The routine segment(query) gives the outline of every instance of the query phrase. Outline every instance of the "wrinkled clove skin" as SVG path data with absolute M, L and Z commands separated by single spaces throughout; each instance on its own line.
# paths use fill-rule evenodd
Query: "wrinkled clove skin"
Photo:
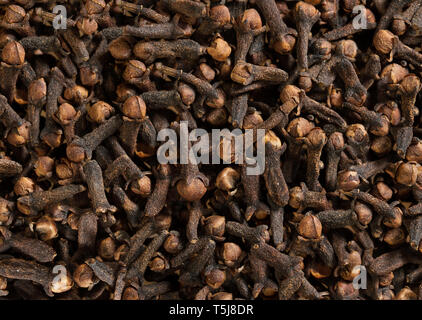
M 343 81 L 345 85 L 346 89 L 344 96 L 346 101 L 352 104 L 360 106 L 365 102 L 367 95 L 367 91 L 365 87 L 361 83 L 351 62 L 346 58 L 342 56 L 337 63 L 335 69 Z
M 172 287 L 171 282 L 165 281 L 161 281 L 163 282 L 159 282 L 150 284 L 144 284 L 144 285 L 140 287 L 139 292 L 140 290 L 140 300 L 148 300 L 154 297 L 163 295 L 164 294 L 171 290 Z
M 247 175 L 247 165 L 245 164 L 241 166 L 241 179 L 244 191 L 245 196 L 244 200 L 247 206 L 245 213 L 245 219 L 250 220 L 254 214 L 258 211 L 262 211 L 266 216 L 269 212 L 269 209 L 267 205 L 259 200 L 259 175 Z
M 276 269 L 283 274 L 290 275 L 295 271 L 293 270 L 300 262 L 301 258 L 292 258 L 278 251 L 276 251 L 270 246 L 264 243 L 260 243 L 253 246 L 251 250 L 251 254 L 253 254 L 257 257 L 267 262 L 271 266 Z
M 280 14 L 275 1 L 271 0 L 259 0 L 255 2 L 259 8 L 262 12 L 269 26 L 272 37 L 271 41 L 274 48 L 278 53 L 283 54 L 290 52 L 293 48 L 296 42 L 295 35 L 296 37 L 297 32 L 293 30 L 290 30 L 284 22 Z
M 381 65 L 381 60 L 378 54 L 371 54 L 369 57 L 362 74 L 366 80 L 364 82 L 364 86 L 368 89 L 373 85 L 375 81 L 379 79 L 379 74 L 381 71 L 382 66 Z
M 287 185 L 285 181 L 281 167 L 280 158 L 285 149 L 285 144 L 283 148 L 280 140 L 273 134 L 266 134 L 266 160 L 264 176 L 265 181 L 269 196 L 274 203 L 280 206 L 285 206 L 288 202 L 289 197 L 289 193 Z
M 373 161 L 369 161 L 360 165 L 356 165 L 350 166 L 350 170 L 357 172 L 359 176 L 360 177 L 366 180 L 378 173 L 379 173 L 385 170 L 391 163 L 391 159 L 390 157 L 386 157 L 378 160 Z
M 319 118 L 335 125 L 342 131 L 346 130 L 347 124 L 345 120 L 336 112 L 327 107 L 308 97 L 302 91 L 300 94 L 300 100 L 299 107 L 306 113 L 312 114 Z
M 232 123 L 233 127 L 238 128 L 242 128 L 243 126 L 243 121 L 247 111 L 248 105 L 248 96 L 250 96 L 246 93 L 247 94 L 241 94 L 233 98 L 231 107 Z
M 27 261 L 22 259 L 12 258 L 0 260 L 0 275 L 6 278 L 13 279 L 25 280 L 29 280 L 39 284 L 43 287 L 46 294 L 51 297 L 53 296 L 53 292 L 51 290 L 51 286 L 52 276 L 48 268 L 44 266 L 31 261 Z
M 358 219 L 354 211 L 355 210 L 329 210 L 327 211 L 320 211 L 316 216 L 320 221 L 323 227 L 327 229 L 336 229 L 343 228 L 349 226 L 358 226 Z
M 214 252 L 216 245 L 214 241 L 208 238 L 202 249 L 186 268 L 179 278 L 179 283 L 184 284 L 197 284 L 199 281 L 199 276 L 201 272 L 205 267 L 207 263 L 212 256 Z
M 176 189 L 179 195 L 184 199 L 188 201 L 194 201 L 199 200 L 203 197 L 207 190 L 206 188 L 209 184 L 209 180 L 207 176 L 200 172 L 197 163 L 192 163 L 192 159 L 187 159 L 187 163 L 180 165 L 180 171 L 177 176 L 173 177 L 172 184 L 176 186 Z M 180 123 L 172 123 L 175 130 L 179 132 L 179 136 L 181 134 L 180 129 Z M 188 141 L 188 150 L 193 147 Z
M 271 227 L 272 239 L 274 244 L 277 249 L 281 251 L 283 250 L 285 246 L 284 235 L 284 229 L 283 225 L 284 221 L 284 216 L 285 212 L 283 207 L 275 206 L 274 205 L 271 207 L 270 214 Z
M 22 165 L 14 161 L 6 159 L 0 159 L 0 178 L 4 178 L 16 176 L 22 172 Z
M 115 270 L 109 265 L 99 260 L 94 258 L 89 259 L 84 262 L 91 268 L 95 275 L 97 277 L 102 281 L 109 285 L 113 285 L 115 281 Z
M 144 273 L 147 267 L 149 262 L 153 255 L 161 246 L 164 242 L 168 235 L 168 231 L 164 230 L 152 240 L 145 250 L 132 264 L 128 271 L 127 278 L 129 279 L 135 276 L 142 279 Z
M 121 108 L 124 115 L 123 120 L 123 125 L 119 129 L 120 137 L 123 147 L 127 150 L 128 154 L 132 156 L 135 152 L 138 139 L 139 131 L 145 131 L 141 129 L 147 121 L 149 124 L 150 122 L 146 116 L 146 106 L 144 102 L 141 97 L 135 95 L 126 99 Z M 123 155 L 123 153 L 118 155 Z
M 239 61 L 233 69 L 231 75 L 232 80 L 243 85 L 248 85 L 255 81 L 263 81 L 272 83 L 276 84 L 284 82 L 288 79 L 288 74 L 283 70 L 276 68 L 259 66 L 250 64 L 243 61 Z
M 215 88 L 209 83 L 191 74 L 184 73 L 183 70 L 178 70 L 165 66 L 160 63 L 156 63 L 155 68 L 160 71 L 169 76 L 174 77 L 192 85 L 197 89 L 198 93 L 207 97 L 211 99 L 218 99 L 218 94 Z
M 185 108 L 179 93 L 175 90 L 171 90 L 167 91 L 164 90 L 160 91 L 151 91 L 142 93 L 141 96 L 148 108 L 152 110 L 160 110 L 165 109 L 171 107 L 179 107 L 183 109 Z
M 252 247 L 251 252 L 259 258 L 265 261 L 278 272 L 277 273 L 286 277 L 286 279 L 279 284 L 279 297 L 283 299 L 288 299 L 297 291 L 301 291 L 301 294 L 316 299 L 320 299 L 321 295 L 316 290 L 304 277 L 302 272 L 298 270 L 298 264 L 302 260 L 298 257 L 292 258 L 281 253 L 274 248 L 264 243 L 260 244 L 257 244 Z
M 100 166 L 98 164 L 95 160 L 87 161 L 83 167 L 83 171 L 84 173 L 86 182 L 88 186 L 89 195 L 90 195 L 94 212 L 98 214 L 109 212 L 107 211 L 113 212 L 117 211 L 117 207 L 110 205 L 106 197 L 104 187 L 104 183 Z
M 252 290 L 252 297 L 257 298 L 260 293 L 264 290 L 264 292 L 274 293 L 278 291 L 278 286 L 275 282 L 268 278 L 268 267 L 266 263 L 262 260 L 256 257 L 255 255 L 249 254 L 249 262 L 251 266 L 251 275 L 255 283 Z
M 206 12 L 206 5 L 202 3 L 194 1 L 188 0 L 162 0 L 161 2 L 171 11 L 176 12 L 189 17 L 198 18 L 205 16 Z
M 362 124 L 352 124 L 347 128 L 346 135 L 347 140 L 348 144 L 346 147 L 347 152 L 355 159 L 362 159 L 367 160 L 369 149 L 368 141 L 369 137 L 368 132 Z
M 331 31 L 325 33 L 324 36 L 327 40 L 333 41 L 338 40 L 362 31 L 364 29 L 356 28 L 354 27 L 353 22 L 345 25 L 341 27 L 339 27 Z M 374 20 L 374 17 L 372 13 L 367 9 L 366 8 L 365 17 L 367 21 L 366 29 L 374 29 L 377 25 Z
M 387 30 L 379 30 L 374 37 L 373 41 L 374 45 L 379 53 L 387 55 L 390 55 L 390 60 L 392 57 L 401 58 L 419 67 L 422 62 L 422 54 L 407 46 L 400 41 L 399 38 L 389 31 Z
M 81 115 L 81 111 L 76 111 L 74 107 L 67 103 L 63 103 L 65 104 L 60 105 L 58 110 L 56 114 L 54 114 L 54 120 L 62 126 L 64 135 L 65 137 L 65 141 L 68 142 L 72 141 L 75 136 L 75 126 Z
M 209 237 L 201 237 L 198 241 L 192 242 L 191 242 L 180 252 L 171 260 L 171 265 L 173 268 L 177 268 L 181 266 L 191 257 L 196 253 L 203 249 L 205 245 L 209 242 Z
M 347 194 L 349 194 L 353 197 L 366 203 L 372 206 L 375 211 L 382 216 L 386 218 L 393 219 L 395 218 L 395 214 L 393 208 L 386 202 L 371 195 L 371 194 L 358 190 L 354 190 Z
M 147 64 L 152 64 L 155 60 L 164 58 L 169 59 L 174 59 L 178 58 L 183 59 L 190 61 L 195 61 L 199 59 L 199 57 L 205 53 L 205 49 L 198 43 L 192 40 L 185 39 L 170 41 L 142 42 L 139 42 L 134 49 L 134 54 L 141 60 Z
M 304 211 L 304 209 L 309 208 L 320 210 L 328 210 L 331 206 L 327 199 L 326 195 L 321 192 L 310 191 L 303 182 L 300 187 L 295 187 L 290 190 L 289 203 L 290 206 L 296 209 L 300 212 Z
M 41 130 L 40 135 L 41 140 L 52 148 L 57 148 L 60 144 L 61 139 L 62 131 L 53 119 L 53 115 L 57 113 L 58 107 L 58 98 L 62 93 L 64 86 L 64 82 L 65 78 L 62 72 L 57 68 L 53 68 L 50 73 L 50 79 L 48 83 L 47 90 L 46 113 L 46 122 L 44 128 Z
M 17 206 L 19 210 L 23 213 L 28 215 L 32 214 L 36 214 L 37 212 L 42 210 L 50 204 L 59 202 L 63 200 L 68 199 L 72 197 L 76 194 L 81 193 L 87 189 L 82 185 L 67 185 L 60 187 L 56 188 L 49 191 L 45 191 L 35 192 L 30 194 L 26 196 L 20 197 L 17 201 Z
M 327 140 L 326 136 L 323 130 L 319 128 L 316 128 L 312 130 L 304 140 L 308 148 L 307 157 L 307 175 L 306 179 L 307 185 L 311 191 L 320 191 L 320 185 L 318 181 L 320 170 L 320 163 L 319 165 L 322 150 Z
M 134 227 L 134 226 L 138 225 L 140 218 L 140 217 L 142 213 L 138 205 L 130 199 L 122 188 L 114 184 L 113 189 L 113 195 L 116 200 L 118 204 L 126 213 L 129 224 Z
M 145 175 L 143 173 L 133 162 L 127 155 L 122 155 L 111 163 L 105 171 L 104 174 L 104 186 L 108 186 L 116 179 L 121 175 L 123 175 L 128 185 L 133 181 L 138 179 L 142 179 Z
M 141 253 L 142 252 L 144 243 L 149 236 L 154 232 L 154 226 L 152 222 L 147 222 L 139 228 L 135 234 L 131 237 L 129 241 L 130 245 L 129 251 L 124 259 L 123 263 L 127 266 L 131 264 Z
M 86 212 L 81 215 L 78 222 L 78 235 L 77 237 L 78 247 L 77 251 L 72 258 L 73 261 L 82 261 L 86 258 L 93 256 L 95 253 L 96 238 L 98 229 L 97 216 L 92 212 Z
M 75 57 L 75 62 L 78 66 L 85 62 L 89 60 L 90 57 L 84 42 L 77 35 L 72 29 L 67 29 L 67 30 L 61 33 L 60 35 L 62 39 L 63 39 L 73 52 Z
M 283 127 L 287 124 L 289 114 L 297 107 L 298 103 L 297 99 L 294 97 L 286 101 L 269 116 L 266 120 L 261 123 L 257 124 L 255 128 L 251 129 L 261 129 L 270 130 L 274 128 L 278 128 Z
M 72 161 L 77 162 L 81 162 L 85 159 L 91 159 L 92 153 L 99 144 L 104 140 L 115 132 L 120 126 L 122 122 L 121 118 L 119 116 L 115 116 L 106 121 L 105 123 L 96 128 L 92 131 L 81 138 L 76 138 L 67 146 L 66 151 L 67 157 Z
M 194 242 L 198 240 L 198 228 L 199 222 L 203 214 L 201 205 L 199 201 L 194 201 L 190 208 L 189 209 L 189 217 L 188 222 L 186 228 L 186 235 L 187 239 L 191 242 Z
M 337 175 L 341 152 L 345 149 L 345 143 L 343 135 L 339 132 L 333 132 L 328 138 L 326 146 L 327 152 L 328 150 L 327 156 L 325 181 L 327 186 L 327 191 L 334 191 L 336 187 Z
M 145 206 L 145 215 L 149 217 L 153 217 L 157 215 L 164 208 L 166 201 L 168 192 L 172 179 L 170 166 L 165 164 L 160 164 L 154 169 L 154 173 L 156 178 L 154 189 L 151 194 Z
M 8 230 L 4 229 L 4 227 L 0 227 L 0 232 L 3 236 L 4 240 L 4 246 L 8 246 L 13 249 L 18 251 L 25 255 L 29 256 L 37 261 L 41 263 L 52 262 L 56 255 L 54 249 L 41 240 L 23 237 L 23 236 L 11 234 Z
M 308 50 L 309 34 L 311 31 L 313 25 L 318 21 L 320 17 L 320 13 L 315 7 L 310 4 L 303 2 L 297 3 L 294 11 L 298 34 L 297 53 L 298 59 L 298 63 L 299 67 L 303 70 L 308 70 Z
M 112 151 L 117 158 L 114 162 L 109 164 L 106 170 L 105 174 L 107 177 L 110 173 L 109 181 L 106 181 L 106 185 L 118 175 L 122 174 L 127 182 L 126 187 L 133 182 L 137 180 L 142 180 L 142 179 L 146 180 L 145 175 L 141 170 L 127 154 L 122 146 L 116 137 L 110 137 L 106 142 L 106 144 Z
M 142 38 L 157 39 L 176 39 L 186 37 L 191 35 L 192 29 L 188 27 L 184 28 L 178 25 L 178 19 L 173 19 L 173 21 L 166 23 L 158 24 L 144 25 L 139 27 L 127 25 L 123 27 L 109 27 L 102 30 L 101 33 L 107 40 L 112 40 L 124 35 Z
M 23 38 L 19 41 L 25 50 L 33 50 L 37 49 L 41 50 L 45 54 L 49 54 L 58 59 L 65 55 L 65 51 L 61 45 L 59 38 L 56 36 L 30 36 Z
M 145 8 L 144 6 L 140 5 L 134 4 L 130 2 L 120 0 L 116 0 L 114 3 L 115 7 L 114 10 L 119 12 L 121 11 L 124 15 L 131 16 L 136 15 L 134 16 L 141 15 L 154 21 L 158 23 L 165 23 L 169 21 L 169 17 L 165 15 L 163 15 L 150 8 Z M 117 11 L 116 9 L 117 6 Z
M 228 222 L 226 225 L 227 232 L 235 236 L 243 238 L 248 241 L 252 244 L 257 243 L 268 240 L 268 235 L 267 226 L 262 225 L 254 228 L 249 227 L 236 222 Z
M 409 221 L 406 222 L 408 230 L 409 230 L 409 243 L 412 248 L 416 250 L 421 251 L 422 249 L 422 245 L 421 241 L 422 237 L 422 216 L 418 216 Z
M 31 124 L 30 133 L 30 139 L 31 145 L 35 146 L 39 143 L 40 123 L 40 115 L 42 106 L 46 103 L 47 87 L 44 78 L 42 78 L 35 80 L 34 78 L 28 85 L 28 101 L 29 103 L 27 111 L 27 116 L 28 120 Z M 35 78 L 35 71 L 32 70 Z
M 14 110 L 9 104 L 7 99 L 4 95 L 0 95 L 0 118 L 2 123 L 8 128 L 16 127 L 21 125 L 23 124 L 23 120 Z
M 141 141 L 147 146 L 151 148 L 156 148 L 157 144 L 157 134 L 156 130 L 154 126 L 149 118 L 146 118 L 145 120 L 141 122 L 140 130 L 139 134 L 140 134 Z
M 416 97 L 421 88 L 421 84 L 419 78 L 415 76 L 409 75 L 402 80 L 399 90 L 401 97 L 401 109 L 402 115 L 404 119 L 402 126 L 398 131 L 397 136 L 397 152 L 400 157 L 404 158 L 407 150 L 411 143 L 413 136 L 414 112 L 414 106 L 416 99 Z
M 310 122 L 305 119 L 299 118 L 297 122 L 291 121 L 287 129 L 282 128 L 283 137 L 287 140 L 288 144 L 286 155 L 286 160 L 284 161 L 282 169 L 287 183 L 292 183 L 296 176 L 298 172 L 297 160 L 300 158 L 302 147 L 303 136 L 307 134 L 313 126 Z
M 246 61 L 246 57 L 249 50 L 252 44 L 254 37 L 263 32 L 262 22 L 258 13 L 255 9 L 249 9 L 245 10 L 241 16 L 237 17 L 236 22 L 234 26 L 236 32 L 237 48 L 235 55 L 235 61 L 237 65 L 237 63 Z
M 391 1 L 380 20 L 377 26 L 377 31 L 383 29 L 387 28 L 387 27 L 393 18 L 395 14 L 401 12 L 404 7 L 412 1 L 410 0 L 395 0 Z
M 142 124 L 142 120 L 137 120 L 124 117 L 123 119 L 124 123 L 124 124 L 119 130 L 119 136 L 123 146 L 127 152 L 128 155 L 132 156 L 135 154 L 137 142 L 138 140 L 138 135 Z
M 245 66 L 249 66 L 253 69 L 253 65 L 247 64 L 245 63 L 247 54 L 250 47 L 255 36 L 263 32 L 264 30 L 261 19 L 257 11 L 253 9 L 244 10 L 243 14 L 236 18 L 236 22 L 234 26 L 236 31 L 237 49 L 235 53 L 235 60 L 236 66 L 241 73 L 241 77 L 236 77 L 237 73 L 232 71 L 231 75 L 234 76 L 235 81 L 245 85 L 248 81 L 252 83 L 254 77 L 249 76 L 249 72 L 245 72 Z M 248 93 L 244 93 L 238 95 L 233 98 L 230 110 L 232 117 L 232 125 L 239 128 L 243 128 L 243 122 L 248 106 Z
M 387 253 L 383 254 L 376 258 L 374 260 L 369 267 L 370 271 L 377 275 L 385 275 L 401 267 L 406 264 L 411 263 L 420 264 L 421 258 L 420 256 L 414 256 L 412 253 L 405 249 L 392 251 Z
M 406 214 L 410 216 L 413 216 L 417 215 L 422 214 L 422 204 L 421 202 L 417 202 L 419 203 L 415 205 L 408 208 L 408 211 L 407 209 Z

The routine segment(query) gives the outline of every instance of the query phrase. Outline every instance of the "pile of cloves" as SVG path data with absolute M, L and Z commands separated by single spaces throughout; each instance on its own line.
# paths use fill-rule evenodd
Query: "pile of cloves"
M 418 105 L 422 102 L 422 0 L 132 0 L 0 0 L 0 167 L 0 299 L 134 300 L 155 299 L 263 300 L 292 299 L 422 300 L 422 116 Z M 190 130 L 202 129 L 211 134 L 212 129 L 263 130 L 265 148 L 265 169 L 261 175 L 248 174 L 250 163 L 238 164 L 232 159 L 220 164 L 160 163 L 156 154 L 164 142 L 159 136 L 162 129 L 171 129 L 180 135 L 182 120 Z

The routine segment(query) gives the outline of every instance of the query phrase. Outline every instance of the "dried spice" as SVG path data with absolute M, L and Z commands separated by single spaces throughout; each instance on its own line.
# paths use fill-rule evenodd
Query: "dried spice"
M 253 0 L 217 1 L 192 0 L 126 1 L 0 1 L 0 128 L 3 139 L 0 144 L 0 296 L 4 299 L 105 299 L 124 300 L 163 299 L 312 299 L 403 300 L 422 299 L 422 179 L 421 80 L 422 4 L 420 0 L 362 1 L 317 0 L 313 1 Z M 213 141 L 213 129 L 233 130 L 232 142 L 244 141 L 240 157 L 232 145 L 226 158 L 222 136 Z M 60 22 L 67 26 L 57 29 L 55 5 L 67 8 Z M 205 132 L 184 142 L 184 126 Z M 367 277 L 367 288 L 354 286 L 360 277 Z M 182 154 L 182 145 L 201 162 Z M 253 159 L 264 166 L 260 172 L 254 171 Z M 170 129 L 178 142 L 162 136 Z M 179 147 L 176 154 L 163 148 L 170 145 Z

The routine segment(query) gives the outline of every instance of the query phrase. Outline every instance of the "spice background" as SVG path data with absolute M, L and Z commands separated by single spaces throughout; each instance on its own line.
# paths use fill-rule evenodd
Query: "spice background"
M 272 300 L 413 300 L 422 299 L 422 137 L 420 106 L 422 58 L 422 0 L 285 0 L 163 0 L 115 1 L 93 0 L 0 0 L 0 188 L 0 299 L 127 300 L 218 300 L 249 299 Z M 158 163 L 156 152 L 162 142 L 156 140 L 160 130 L 170 128 L 178 132 L 180 121 L 187 121 L 189 129 L 265 129 L 265 172 L 261 175 L 247 175 L 247 164 L 196 165 L 191 163 L 175 165 Z M 60 4 L 62 19 L 57 20 L 56 10 Z M 222 151 L 211 146 L 209 154 Z M 356 278 L 365 279 L 357 288 Z

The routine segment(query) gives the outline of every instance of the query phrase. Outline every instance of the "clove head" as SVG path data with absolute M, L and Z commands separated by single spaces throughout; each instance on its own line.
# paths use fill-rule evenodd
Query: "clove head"
M 390 54 L 390 53 L 393 49 L 394 40 L 396 36 L 391 32 L 387 30 L 379 30 L 375 35 L 373 39 L 373 44 L 377 51 L 383 54 Z
M 311 214 L 307 214 L 301 221 L 299 224 L 298 229 L 299 234 L 308 239 L 318 239 L 321 237 L 322 231 L 322 225 L 318 218 L 315 216 Z
M 144 119 L 146 115 L 146 105 L 143 99 L 139 96 L 130 96 L 125 102 L 122 107 L 122 112 L 128 117 L 132 119 Z
M 207 49 L 206 49 L 209 55 L 215 60 L 221 62 L 223 62 L 230 56 L 231 52 L 231 48 L 230 46 L 224 39 L 220 38 L 216 38 L 210 45 Z
M 229 192 L 233 191 L 236 187 L 240 179 L 240 175 L 239 172 L 231 167 L 226 167 L 228 168 L 223 169 L 218 175 L 216 179 L 216 187 L 221 190 Z
M 209 14 L 210 19 L 214 21 L 219 23 L 220 27 L 230 23 L 231 17 L 230 12 L 227 6 L 223 5 L 216 5 L 211 8 Z
M 19 42 L 15 41 L 9 41 L 4 47 L 1 54 L 1 57 L 4 62 L 10 65 L 21 65 L 24 63 L 25 59 L 25 51 L 23 47 Z
M 85 149 L 82 147 L 75 144 L 71 144 L 67 146 L 66 151 L 66 155 L 68 159 L 74 162 L 81 162 L 86 158 Z
M 201 199 L 204 195 L 206 193 L 207 189 L 204 183 L 201 179 L 197 178 L 193 178 L 189 184 L 185 179 L 181 179 L 177 184 L 176 187 L 178 192 L 181 197 L 188 201 L 196 201 Z

